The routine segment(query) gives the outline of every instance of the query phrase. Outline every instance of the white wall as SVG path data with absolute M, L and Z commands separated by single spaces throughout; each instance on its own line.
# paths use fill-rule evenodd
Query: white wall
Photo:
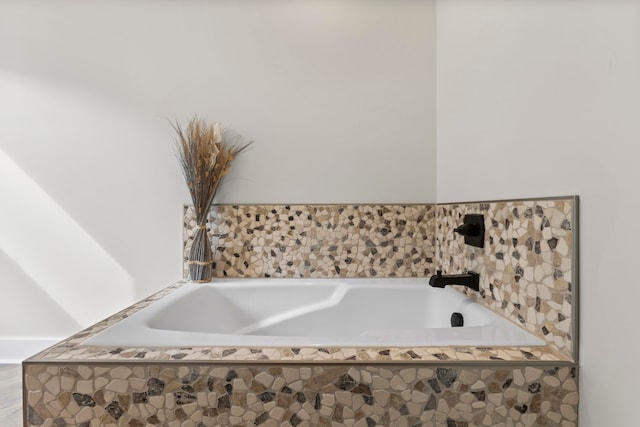
M 216 202 L 224 203 L 315 202 L 435 202 L 435 12 L 433 1 L 333 1 L 291 0 L 249 1 L 30 1 L 0 1 L 0 290 L 0 337 L 47 337 L 68 335 L 179 279 L 181 272 L 181 205 L 189 200 L 177 163 L 167 118 L 185 120 L 195 114 L 216 120 L 255 141 L 254 148 L 237 160 Z
M 178 2 L 48 1 L 0 2 L 0 154 L 1 168 L 0 237 L 0 337 L 63 336 L 160 288 L 180 276 L 180 203 L 188 202 L 175 161 L 165 117 L 185 119 L 195 112 L 227 124 L 257 142 L 254 149 L 235 165 L 220 202 L 286 202 L 431 201 L 435 199 L 430 182 L 433 172 L 433 6 L 431 1 L 360 1 Z M 438 190 L 439 202 L 577 194 L 581 196 L 581 426 L 634 425 L 636 371 L 633 354 L 635 310 L 639 287 L 635 283 L 636 239 L 640 226 L 633 216 L 640 208 L 636 190 L 640 175 L 634 150 L 640 138 L 640 7 L 637 0 L 538 1 L 448 0 L 438 2 Z M 33 245 L 43 244 L 47 251 L 34 254 Z M 72 257 L 66 255 L 68 245 L 77 245 Z M 37 211 L 21 216 L 26 205 Z M 108 291 L 99 300 L 90 293 Z M 77 312 L 87 305 L 93 313 Z
M 640 222 L 634 218 L 640 212 L 638 150 L 640 138 L 640 2 L 636 0 L 539 1 L 517 0 L 445 0 L 437 3 L 438 153 L 438 202 L 579 194 L 581 199 L 580 214 L 580 358 L 580 427 L 637 426 L 636 391 L 639 379 L 637 368 L 637 306 L 640 296 L 635 267 L 638 263 L 637 237 L 640 233 Z

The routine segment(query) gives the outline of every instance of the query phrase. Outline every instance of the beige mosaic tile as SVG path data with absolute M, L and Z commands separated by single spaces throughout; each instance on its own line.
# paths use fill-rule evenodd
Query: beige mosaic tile
M 218 275 L 253 277 L 306 277 L 429 276 L 433 268 L 437 235 L 439 264 L 446 274 L 471 269 L 481 272 L 481 302 L 544 337 L 553 345 L 540 347 L 294 348 L 245 348 L 211 347 L 165 348 L 120 348 L 83 345 L 83 341 L 181 286 L 175 284 L 25 361 L 26 426 L 136 426 L 155 425 L 200 427 L 218 425 L 312 426 L 529 426 L 533 425 L 576 426 L 578 409 L 577 368 L 571 353 L 574 331 L 573 241 L 575 206 L 571 199 L 438 205 L 438 229 L 436 235 L 436 210 L 427 205 L 261 206 L 219 206 L 211 214 Z M 483 251 L 464 247 L 451 232 L 466 212 L 485 212 L 488 244 Z M 187 208 L 184 231 L 186 254 L 194 225 Z
M 471 298 L 481 302 L 493 310 L 521 325 L 530 331 L 544 338 L 561 353 L 574 358 L 574 340 L 577 328 L 575 323 L 574 238 L 576 207 L 575 197 L 549 200 L 503 201 L 499 202 L 438 205 L 436 238 L 438 266 L 445 274 L 470 270 L 479 272 L 481 281 L 481 294 L 466 289 L 462 290 Z M 484 213 L 486 231 L 484 248 L 476 248 L 464 244 L 464 239 L 454 233 L 453 229 L 462 223 L 464 215 L 470 213 Z
M 215 253 L 215 277 L 422 277 L 432 274 L 435 238 L 434 221 L 435 209 L 432 205 L 217 205 L 210 212 L 209 228 Z M 186 261 L 193 237 L 195 222 L 191 207 L 185 207 L 184 236 L 185 278 L 188 274 Z
M 246 426 L 473 426 L 577 426 L 578 402 L 576 368 L 567 366 L 486 368 L 465 366 L 430 366 L 294 365 L 288 364 L 219 366 L 197 364 L 169 365 L 79 364 L 50 365 L 26 364 L 25 369 L 26 426 L 132 426 L 163 425 L 171 427 L 231 425 Z

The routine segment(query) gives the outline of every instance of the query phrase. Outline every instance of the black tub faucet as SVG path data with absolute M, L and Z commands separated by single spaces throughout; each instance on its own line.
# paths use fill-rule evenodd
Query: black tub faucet
M 475 291 L 480 291 L 479 282 L 479 274 L 469 270 L 468 273 L 448 275 L 442 275 L 442 270 L 437 270 L 437 274 L 429 278 L 429 285 L 433 287 L 442 288 L 449 285 L 463 285 Z

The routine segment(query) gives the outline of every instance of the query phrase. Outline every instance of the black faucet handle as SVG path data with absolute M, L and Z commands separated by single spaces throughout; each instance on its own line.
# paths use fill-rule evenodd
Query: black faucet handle
M 484 247 L 484 232 L 485 234 L 484 218 L 484 214 L 466 214 L 464 217 L 464 223 L 455 228 L 454 231 L 464 237 L 464 242 L 469 245 L 482 248 Z
M 455 232 L 463 236 L 467 236 L 474 237 L 479 235 L 480 233 L 480 228 L 478 225 L 474 224 L 463 224 L 454 229 L 454 233 Z
M 436 275 L 438 276 L 442 276 L 442 270 L 436 270 Z

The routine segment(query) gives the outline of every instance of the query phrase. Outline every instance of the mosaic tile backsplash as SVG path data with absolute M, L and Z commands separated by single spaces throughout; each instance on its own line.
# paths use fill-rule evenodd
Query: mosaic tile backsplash
M 434 220 L 435 206 L 430 205 L 218 205 L 211 209 L 208 225 L 215 255 L 214 277 L 350 277 L 423 277 L 432 274 L 435 237 Z M 187 258 L 195 228 L 195 221 L 192 207 L 185 207 L 184 231 L 185 277 L 188 277 Z
M 577 329 L 574 321 L 575 301 L 574 231 L 576 224 L 576 198 L 568 198 L 547 200 L 503 201 L 483 203 L 445 204 L 437 206 L 437 268 L 448 274 L 469 270 L 480 273 L 480 293 L 463 289 L 470 298 L 476 300 L 541 337 L 563 354 L 574 358 L 574 339 Z M 454 228 L 462 223 L 464 215 L 469 213 L 484 214 L 485 228 L 485 248 L 477 248 L 464 244 L 464 239 L 453 232 Z

